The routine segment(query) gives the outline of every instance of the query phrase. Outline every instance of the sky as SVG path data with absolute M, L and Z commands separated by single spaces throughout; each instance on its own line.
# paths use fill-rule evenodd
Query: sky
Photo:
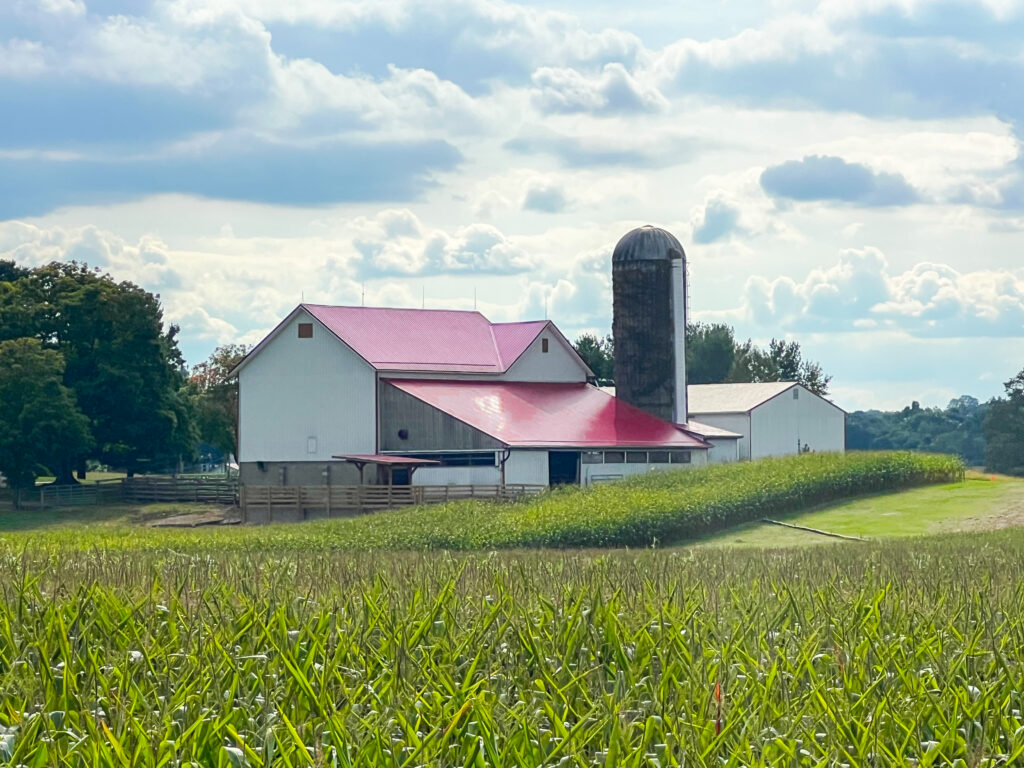
M 6 0 L 0 4 L 0 257 L 31 266 L 73 258 L 159 294 L 189 363 L 201 362 L 219 343 L 255 343 L 299 302 L 480 310 L 496 322 L 550 317 L 569 336 L 611 330 L 611 252 L 618 238 L 639 224 L 664 226 L 684 243 L 689 265 L 691 320 L 732 323 L 741 339 L 792 338 L 833 377 L 832 397 L 847 410 L 943 404 L 962 393 L 988 399 L 1024 364 L 1024 0 L 794 0 L 674 2 L 435 0 Z

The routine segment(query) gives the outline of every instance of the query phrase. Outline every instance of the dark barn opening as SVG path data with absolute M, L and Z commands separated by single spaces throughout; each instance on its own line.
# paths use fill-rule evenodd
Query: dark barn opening
M 549 451 L 549 482 L 550 486 L 579 483 L 580 451 Z

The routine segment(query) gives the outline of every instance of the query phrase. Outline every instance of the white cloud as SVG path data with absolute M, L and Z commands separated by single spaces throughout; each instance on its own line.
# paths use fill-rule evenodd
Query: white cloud
M 760 326 L 805 332 L 902 330 L 915 336 L 944 338 L 1020 336 L 1024 331 L 1024 272 L 1017 270 L 990 270 L 962 273 L 948 265 L 922 262 L 903 272 L 893 273 L 884 254 L 876 248 L 843 250 L 837 264 L 827 269 L 812 271 L 801 283 L 789 277 L 774 278 L 752 277 L 747 281 L 744 308 L 748 316 Z
M 622 64 L 616 62 L 605 65 L 599 75 L 587 76 L 574 69 L 545 67 L 535 71 L 531 79 L 535 87 L 534 100 L 542 112 L 569 113 L 577 112 L 610 113 L 655 112 L 667 109 L 668 102 L 655 86 L 642 83 L 625 69 Z

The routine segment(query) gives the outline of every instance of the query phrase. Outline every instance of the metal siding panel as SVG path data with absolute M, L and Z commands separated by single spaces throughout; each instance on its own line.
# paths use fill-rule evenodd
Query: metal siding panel
M 535 339 L 502 379 L 507 381 L 528 382 L 586 382 L 587 374 L 574 355 L 567 350 L 554 332 L 545 331 Z M 549 338 L 549 353 L 542 352 L 542 338 Z
M 548 452 L 541 450 L 512 450 L 505 465 L 505 483 L 510 484 L 529 484 L 548 485 L 549 481 L 548 466 Z
M 379 388 L 381 429 L 380 438 L 380 451 L 457 451 L 501 448 L 502 444 L 488 435 L 465 424 L 445 413 L 402 391 L 385 381 L 381 381 Z M 408 430 L 408 439 L 402 440 L 397 436 L 400 429 Z
M 797 453 L 797 441 L 810 446 L 811 450 L 817 452 L 843 452 L 845 448 L 845 415 L 840 409 L 801 386 L 798 400 L 793 400 L 791 391 L 784 392 L 756 408 L 751 414 L 753 431 L 752 458 L 761 458 L 771 456 L 792 455 Z
M 297 323 L 313 320 L 308 314 L 301 312 L 239 372 L 240 461 L 304 462 L 329 460 L 332 455 L 343 453 L 373 453 L 375 440 L 375 374 L 370 366 L 327 331 L 315 324 L 312 339 L 297 339 Z M 311 455 L 307 449 L 308 437 L 316 437 L 316 451 Z

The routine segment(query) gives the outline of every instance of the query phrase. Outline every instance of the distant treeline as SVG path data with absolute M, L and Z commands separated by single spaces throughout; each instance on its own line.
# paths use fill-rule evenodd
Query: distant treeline
M 944 408 L 923 408 L 916 402 L 898 412 L 862 411 L 850 413 L 847 420 L 847 449 L 852 450 L 910 450 L 957 454 L 970 466 L 983 466 L 994 472 L 1024 475 L 1024 370 L 1005 384 L 1006 396 L 983 403 L 968 395 L 953 400 Z
M 944 408 L 922 408 L 917 401 L 899 411 L 889 412 L 874 410 L 852 412 L 848 415 L 846 433 L 848 450 L 907 450 L 955 454 L 961 457 L 970 466 L 985 465 L 985 418 L 989 404 L 980 402 L 975 398 L 966 395 L 953 400 Z

